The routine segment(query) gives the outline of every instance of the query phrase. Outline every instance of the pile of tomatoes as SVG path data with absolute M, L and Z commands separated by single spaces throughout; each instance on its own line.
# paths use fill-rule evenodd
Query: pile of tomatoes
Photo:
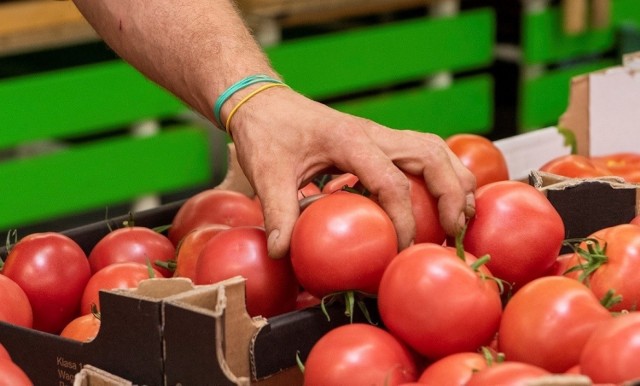
M 561 156 L 551 160 L 540 167 L 540 170 L 562 176 L 574 178 L 587 178 L 613 176 L 617 176 L 628 182 L 635 183 L 640 183 L 640 153 L 635 153 L 628 152 L 624 153 L 616 153 L 590 157 L 576 154 Z
M 188 277 L 196 284 L 212 284 L 236 275 L 246 277 L 246 305 L 249 315 L 270 317 L 332 301 L 344 301 L 346 313 L 363 312 L 368 322 L 355 322 L 336 328 L 325 334 L 302 360 L 305 385 L 515 385 L 554 374 L 574 375 L 597 383 L 618 384 L 640 378 L 640 313 L 640 216 L 624 224 L 601 230 L 583 240 L 566 241 L 562 218 L 542 193 L 526 183 L 509 180 L 505 159 L 490 141 L 471 134 L 447 139 L 451 151 L 477 176 L 476 215 L 470 219 L 463 233 L 452 239 L 440 227 L 437 200 L 429 193 L 422 178 L 409 175 L 416 228 L 415 244 L 398 252 L 398 235 L 387 213 L 359 185 L 356 176 L 344 173 L 320 184 L 312 182 L 298 192 L 302 210 L 293 230 L 289 255 L 280 259 L 269 258 L 260 199 L 229 190 L 209 189 L 190 197 L 180 208 L 166 232 L 133 225 L 136 220 L 108 233 L 87 255 L 73 240 L 57 232 L 30 234 L 11 245 L 0 274 L 0 320 L 82 341 L 94 340 L 100 328 L 99 289 L 135 288 L 141 280 L 151 278 Z M 376 310 L 367 310 L 365 299 L 375 299 Z M 560 254 L 563 245 L 571 245 L 575 253 Z

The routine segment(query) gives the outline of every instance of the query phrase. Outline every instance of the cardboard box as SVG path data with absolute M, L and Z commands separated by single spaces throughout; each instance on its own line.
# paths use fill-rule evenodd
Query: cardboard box
M 584 238 L 603 228 L 630 222 L 636 215 L 640 214 L 640 185 L 627 183 L 622 179 L 617 177 L 589 178 L 580 179 L 568 178 L 549 173 L 535 171 L 530 174 L 530 184 L 545 194 L 562 218 L 565 226 L 565 239 Z M 570 248 L 564 248 L 562 252 L 569 252 Z
M 246 312 L 244 278 L 235 277 L 212 285 L 194 286 L 190 280 L 178 278 L 144 280 L 136 290 L 101 291 L 100 296 L 102 322 L 100 332 L 93 342 L 82 343 L 46 333 L 0 322 L 0 341 L 9 351 L 17 364 L 22 367 L 37 385 L 70 386 L 88 365 L 137 385 L 217 385 L 302 385 L 302 375 L 297 367 L 296 356 L 304 360 L 317 340 L 331 329 L 349 322 L 343 307 L 336 303 L 327 307 L 330 317 L 330 322 L 318 306 L 269 318 L 252 318 Z M 62 232 L 77 241 L 86 252 L 110 230 L 121 226 L 130 216 L 122 216 L 76 228 Z M 182 202 L 177 202 L 134 214 L 135 224 L 152 227 L 163 226 L 170 223 Z M 363 321 L 363 315 L 355 315 L 355 321 Z
M 163 357 L 161 315 L 163 298 L 193 288 L 189 280 L 150 279 L 135 290 L 102 291 L 100 295 L 101 311 L 101 328 L 96 338 L 91 342 L 83 343 L 51 334 L 0 322 L 0 342 L 6 347 L 13 359 L 26 373 L 36 385 L 72 386 L 76 373 L 81 371 L 86 363 L 92 365 L 136 383 L 147 385 L 164 385 L 163 371 L 164 367 Z
M 133 386 L 133 383 L 123 378 L 116 376 L 96 367 L 89 365 L 84 365 L 81 371 L 75 375 L 73 386 Z
M 640 52 L 624 55 L 622 65 L 579 76 L 572 79 L 570 92 L 569 105 L 566 112 L 560 118 L 558 126 L 572 131 L 576 134 L 577 146 L 577 153 L 586 156 L 595 156 L 604 155 L 620 152 L 640 152 L 640 111 L 638 107 L 640 102 Z

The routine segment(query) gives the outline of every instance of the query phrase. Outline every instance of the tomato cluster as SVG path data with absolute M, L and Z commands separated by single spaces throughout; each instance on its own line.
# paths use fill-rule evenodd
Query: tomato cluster
M 574 154 L 558 157 L 542 165 L 539 169 L 543 171 L 567 177 L 576 178 L 585 178 L 611 176 L 615 176 L 623 178 L 627 182 L 640 183 L 640 153 L 628 153 L 615 153 L 598 156 L 586 156 Z
M 315 344 L 304 360 L 304 385 L 481 385 L 518 384 L 550 374 L 579 374 L 596 382 L 617 384 L 640 378 L 637 360 L 640 350 L 640 316 L 636 313 L 640 300 L 640 215 L 629 223 L 601 230 L 584 240 L 566 241 L 563 221 L 545 196 L 527 183 L 509 180 L 504 158 L 490 141 L 472 134 L 449 138 L 450 149 L 477 178 L 476 213 L 456 240 L 446 237 L 439 223 L 437 203 L 420 177 L 408 175 L 416 229 L 415 244 L 399 252 L 397 233 L 389 217 L 352 174 L 338 175 L 320 185 L 311 183 L 300 190 L 301 212 L 293 230 L 289 255 L 281 259 L 269 258 L 260 199 L 221 189 L 208 189 L 186 200 L 176 214 L 166 233 L 130 224 L 109 232 L 87 254 L 71 239 L 55 231 L 24 236 L 10 248 L 0 275 L 0 320 L 83 341 L 93 340 L 100 330 L 99 290 L 136 287 L 143 278 L 187 277 L 197 284 L 212 284 L 236 275 L 246 277 L 246 304 L 249 315 L 270 317 L 332 301 L 367 297 L 375 299 L 376 312 L 366 315 L 372 323 L 356 322 L 332 329 Z M 560 255 L 563 244 L 572 246 L 576 252 Z

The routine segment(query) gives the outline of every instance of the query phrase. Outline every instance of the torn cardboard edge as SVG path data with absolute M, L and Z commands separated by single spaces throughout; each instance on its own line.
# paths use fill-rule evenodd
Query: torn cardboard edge
M 533 186 L 546 196 L 563 220 L 565 231 L 565 239 L 584 238 L 599 230 L 609 227 L 630 222 L 636 215 L 640 214 L 640 185 L 626 182 L 618 177 L 580 178 L 569 178 L 540 171 L 532 171 L 529 182 Z M 564 247 L 562 252 L 569 252 L 568 247 Z
M 88 365 L 84 365 L 81 371 L 75 375 L 73 386 L 134 386 L 133 383 L 125 379 L 112 374 L 94 366 Z
M 640 120 L 640 111 L 637 106 L 640 99 L 640 52 L 623 55 L 622 65 L 612 67 L 575 77 L 571 81 L 568 108 L 560 118 L 558 126 L 562 128 L 571 130 L 575 133 L 577 142 L 577 153 L 586 156 L 596 156 L 624 152 L 637 152 L 640 147 L 640 130 L 638 124 Z

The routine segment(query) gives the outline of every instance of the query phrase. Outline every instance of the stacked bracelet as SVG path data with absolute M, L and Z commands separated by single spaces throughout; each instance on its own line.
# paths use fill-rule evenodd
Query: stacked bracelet
M 259 92 L 271 87 L 275 85 L 280 86 L 287 86 L 281 81 L 262 74 L 255 75 L 251 75 L 240 80 L 232 85 L 219 96 L 214 106 L 214 117 L 219 126 L 228 131 L 228 124 L 231 118 L 239 106 L 255 95 Z M 223 126 L 220 116 L 221 110 L 223 105 L 234 93 L 251 85 L 260 82 L 265 82 L 270 83 L 269 87 L 264 87 L 264 86 L 245 97 L 234 109 L 227 119 L 227 124 Z

